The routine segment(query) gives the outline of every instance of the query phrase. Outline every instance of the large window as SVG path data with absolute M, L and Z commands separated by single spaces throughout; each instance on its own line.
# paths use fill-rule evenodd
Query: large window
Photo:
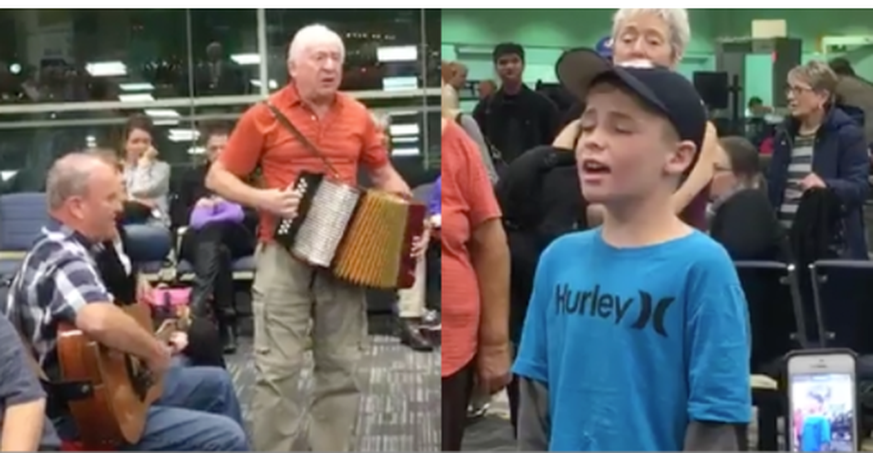
M 69 151 L 93 145 L 120 147 L 119 133 L 128 115 L 149 114 L 156 124 L 155 141 L 163 158 L 179 165 L 190 161 L 197 153 L 197 137 L 204 124 L 213 121 L 234 121 L 242 111 L 287 83 L 287 48 L 295 32 L 307 24 L 321 23 L 342 35 L 347 51 L 343 90 L 353 92 L 363 103 L 391 117 L 393 146 L 406 165 L 426 167 L 438 161 L 439 137 L 427 117 L 437 111 L 440 10 L 296 10 L 217 9 L 75 10 L 0 10 L 0 178 L 25 167 L 40 166 Z

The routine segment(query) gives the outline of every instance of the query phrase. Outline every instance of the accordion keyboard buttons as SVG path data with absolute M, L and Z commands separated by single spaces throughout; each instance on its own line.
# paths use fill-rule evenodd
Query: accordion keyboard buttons
M 360 197 L 360 192 L 354 187 L 323 180 L 316 188 L 309 210 L 298 231 L 294 243 L 293 252 L 314 265 L 325 267 L 329 267 L 333 260 Z

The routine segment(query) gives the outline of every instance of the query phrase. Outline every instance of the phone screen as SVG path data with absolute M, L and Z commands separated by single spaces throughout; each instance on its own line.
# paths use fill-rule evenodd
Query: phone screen
M 855 443 L 853 436 L 855 429 L 855 401 L 853 376 L 848 373 L 816 373 L 790 375 L 790 393 L 792 413 L 791 426 L 793 431 L 791 435 L 792 439 L 791 451 L 800 452 L 853 452 Z

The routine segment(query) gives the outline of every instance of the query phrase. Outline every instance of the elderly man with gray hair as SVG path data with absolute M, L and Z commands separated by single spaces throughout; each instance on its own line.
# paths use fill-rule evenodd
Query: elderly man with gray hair
M 411 195 L 409 187 L 390 163 L 383 138 L 366 107 L 349 95 L 339 92 L 346 49 L 340 36 L 323 25 L 309 25 L 296 32 L 288 54 L 289 85 L 270 96 L 268 100 L 249 109 L 238 122 L 222 154 L 210 168 L 206 186 L 228 199 L 260 210 L 260 240 L 253 291 L 254 335 L 254 358 L 257 376 L 252 404 L 254 448 L 259 451 L 295 451 L 295 438 L 305 435 L 313 451 L 345 451 L 350 448 L 361 394 L 356 378 L 367 334 L 365 289 L 338 279 L 295 258 L 272 238 L 278 218 L 295 218 L 301 195 L 290 189 L 301 172 L 324 173 L 328 170 L 321 153 L 344 184 L 357 185 L 358 166 L 363 166 L 376 189 Z M 314 386 L 311 396 L 300 391 L 299 382 L 310 335 L 314 361 Z M 264 186 L 256 188 L 243 183 L 259 167 L 262 171 Z M 420 258 L 427 245 L 427 238 L 420 238 L 413 248 L 413 257 Z M 308 433 L 302 433 L 304 413 L 308 414 Z

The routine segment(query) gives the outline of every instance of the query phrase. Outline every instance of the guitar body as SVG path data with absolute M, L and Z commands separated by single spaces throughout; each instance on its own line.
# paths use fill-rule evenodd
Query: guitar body
M 94 450 L 113 448 L 138 442 L 142 437 L 149 407 L 162 395 L 162 376 L 153 376 L 142 361 L 132 356 L 108 348 L 91 339 L 77 329 L 64 326 L 59 329 L 57 351 L 63 381 L 87 382 L 91 384 L 93 390 L 88 398 L 69 401 L 69 407 L 78 428 L 83 446 L 87 449 Z M 120 307 L 144 328 L 151 332 L 153 328 L 150 311 L 146 305 L 140 303 Z

